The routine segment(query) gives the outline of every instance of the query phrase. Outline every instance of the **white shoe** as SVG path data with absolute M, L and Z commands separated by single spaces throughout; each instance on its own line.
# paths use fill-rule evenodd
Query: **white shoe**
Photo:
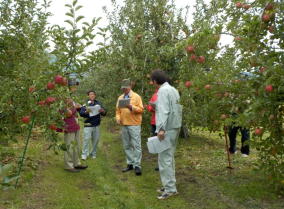
M 86 156 L 82 156 L 81 158 L 82 160 L 86 160 L 88 158 Z
M 96 159 L 96 156 L 93 156 L 90 158 L 95 159 Z
M 245 158 L 249 157 L 248 156 L 247 154 L 242 154 L 241 156 Z
M 174 196 L 178 194 L 178 192 L 169 192 L 171 193 L 164 192 L 164 193 L 160 195 L 157 197 L 159 200 L 163 200 L 168 198 L 172 196 Z

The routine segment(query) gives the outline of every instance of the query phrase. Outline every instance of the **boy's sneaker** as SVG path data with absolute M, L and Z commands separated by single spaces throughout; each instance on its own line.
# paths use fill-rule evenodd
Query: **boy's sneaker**
M 82 160 L 86 160 L 87 158 L 87 156 L 82 156 L 81 158 Z
M 248 154 L 242 154 L 241 156 L 245 158 L 249 157 L 248 156 Z
M 92 159 L 96 159 L 96 156 L 91 156 Z
M 178 192 L 165 192 L 163 193 L 157 197 L 159 200 L 163 200 L 169 198 L 170 197 L 178 194 Z
M 163 193 L 165 192 L 165 188 L 161 187 L 163 188 L 160 188 L 156 190 L 157 192 L 162 194 Z

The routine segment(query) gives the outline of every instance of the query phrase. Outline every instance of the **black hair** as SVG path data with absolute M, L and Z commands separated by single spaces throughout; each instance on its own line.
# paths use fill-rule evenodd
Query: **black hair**
M 159 69 L 155 70 L 154 70 L 151 75 L 151 80 L 153 81 L 157 81 L 155 82 L 159 85 L 165 84 L 164 83 L 169 81 L 170 80 L 164 71 L 163 71 Z
M 96 92 L 93 90 L 89 90 L 88 92 L 87 90 L 87 95 L 91 94 L 89 93 L 94 93 L 96 96 Z

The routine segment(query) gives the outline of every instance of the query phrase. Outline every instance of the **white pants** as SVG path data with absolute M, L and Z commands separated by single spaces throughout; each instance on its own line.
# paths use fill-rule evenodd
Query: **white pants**
M 84 127 L 84 136 L 83 141 L 82 154 L 82 158 L 86 158 L 90 155 L 95 157 L 97 152 L 97 146 L 99 141 L 100 135 L 99 125 L 94 127 Z M 89 146 L 91 140 L 91 153 Z

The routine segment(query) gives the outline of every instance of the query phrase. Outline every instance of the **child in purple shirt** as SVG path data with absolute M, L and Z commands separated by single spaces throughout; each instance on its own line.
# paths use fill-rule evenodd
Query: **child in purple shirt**
M 64 112 L 64 139 L 67 149 L 64 154 L 65 170 L 71 172 L 78 172 L 82 169 L 86 169 L 88 166 L 81 165 L 79 158 L 80 148 L 79 149 L 80 139 L 80 127 L 78 122 L 77 113 L 77 109 L 75 108 L 80 108 L 79 105 L 75 105 L 75 104 L 72 99 L 71 100 L 70 98 L 66 100 L 67 107 L 65 111 Z

